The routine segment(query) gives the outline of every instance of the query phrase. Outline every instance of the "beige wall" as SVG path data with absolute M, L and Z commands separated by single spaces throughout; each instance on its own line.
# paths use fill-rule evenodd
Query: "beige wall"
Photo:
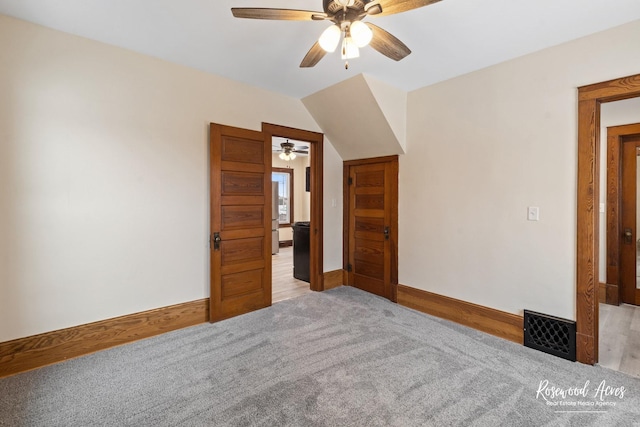
M 323 197 L 324 215 L 323 219 L 324 237 L 323 260 L 324 260 L 325 272 L 342 269 L 343 209 L 342 193 L 343 183 L 343 161 L 335 148 L 330 144 L 324 144 L 324 164 Z
M 577 110 L 576 87 L 640 72 L 640 20 L 629 24 L 411 92 L 408 97 L 407 154 L 400 160 L 399 253 L 399 279 L 403 284 L 512 313 L 521 313 L 525 308 L 571 319 L 575 318 Z M 540 207 L 540 222 L 527 221 L 527 206 Z
M 44 28 L 0 15 L 0 176 L 0 342 L 39 333 L 209 296 L 208 123 L 213 122 L 259 130 L 263 121 L 316 131 L 320 130 L 301 101 L 113 47 Z M 326 254 L 341 253 L 341 230 L 327 229 L 324 238 Z M 325 142 L 326 170 L 342 167 L 329 142 Z M 341 187 L 329 179 L 325 184 L 325 197 L 341 194 Z M 325 257 L 325 271 L 341 268 L 339 259 Z M 330 206 L 325 206 L 325 216 L 334 212 Z

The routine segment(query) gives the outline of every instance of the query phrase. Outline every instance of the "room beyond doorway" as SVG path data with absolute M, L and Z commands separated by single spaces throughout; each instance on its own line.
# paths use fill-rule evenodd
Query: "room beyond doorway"
M 266 123 L 262 123 L 262 129 L 269 141 L 273 141 L 274 137 L 286 138 L 307 143 L 309 147 L 310 165 L 309 181 L 310 195 L 310 209 L 309 263 L 310 289 L 314 291 L 324 291 L 323 268 L 323 146 L 323 133 L 308 131 Z
M 272 199 L 273 245 L 272 266 L 272 303 L 299 296 L 310 292 L 310 256 L 309 227 L 301 228 L 299 224 L 310 224 L 311 200 L 310 173 L 311 168 L 310 143 L 282 137 L 272 137 L 272 180 L 273 184 Z

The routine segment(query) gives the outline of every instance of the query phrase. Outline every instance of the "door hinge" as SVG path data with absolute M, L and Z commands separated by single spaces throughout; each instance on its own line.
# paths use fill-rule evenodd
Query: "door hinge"
M 348 185 L 353 185 L 353 179 L 354 178 L 350 177 L 348 179 Z
M 347 272 L 352 272 L 352 266 L 351 264 L 347 264 Z

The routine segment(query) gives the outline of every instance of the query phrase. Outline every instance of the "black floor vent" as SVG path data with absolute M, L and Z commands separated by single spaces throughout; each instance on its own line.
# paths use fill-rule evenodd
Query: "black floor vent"
M 572 361 L 576 361 L 576 327 L 575 322 L 535 312 L 524 310 L 524 345 L 528 347 Z

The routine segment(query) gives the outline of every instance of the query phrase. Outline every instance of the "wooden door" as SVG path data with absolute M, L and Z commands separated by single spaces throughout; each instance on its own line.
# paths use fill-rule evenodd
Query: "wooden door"
M 391 158 L 373 159 L 345 163 L 345 172 L 348 172 L 348 248 L 347 252 L 348 262 L 347 266 L 348 284 L 394 301 L 396 297 L 397 273 L 396 251 L 397 243 L 397 155 Z
M 637 209 L 637 159 L 640 147 L 640 136 L 636 135 L 622 138 L 622 171 L 621 214 L 620 267 L 621 302 L 636 305 L 640 304 L 640 293 L 637 288 L 638 272 L 637 266 L 638 258 Z
M 271 305 L 271 141 L 265 141 L 264 133 L 260 132 L 215 124 L 210 125 L 211 209 L 211 268 L 210 321 L 216 321 L 242 314 Z

